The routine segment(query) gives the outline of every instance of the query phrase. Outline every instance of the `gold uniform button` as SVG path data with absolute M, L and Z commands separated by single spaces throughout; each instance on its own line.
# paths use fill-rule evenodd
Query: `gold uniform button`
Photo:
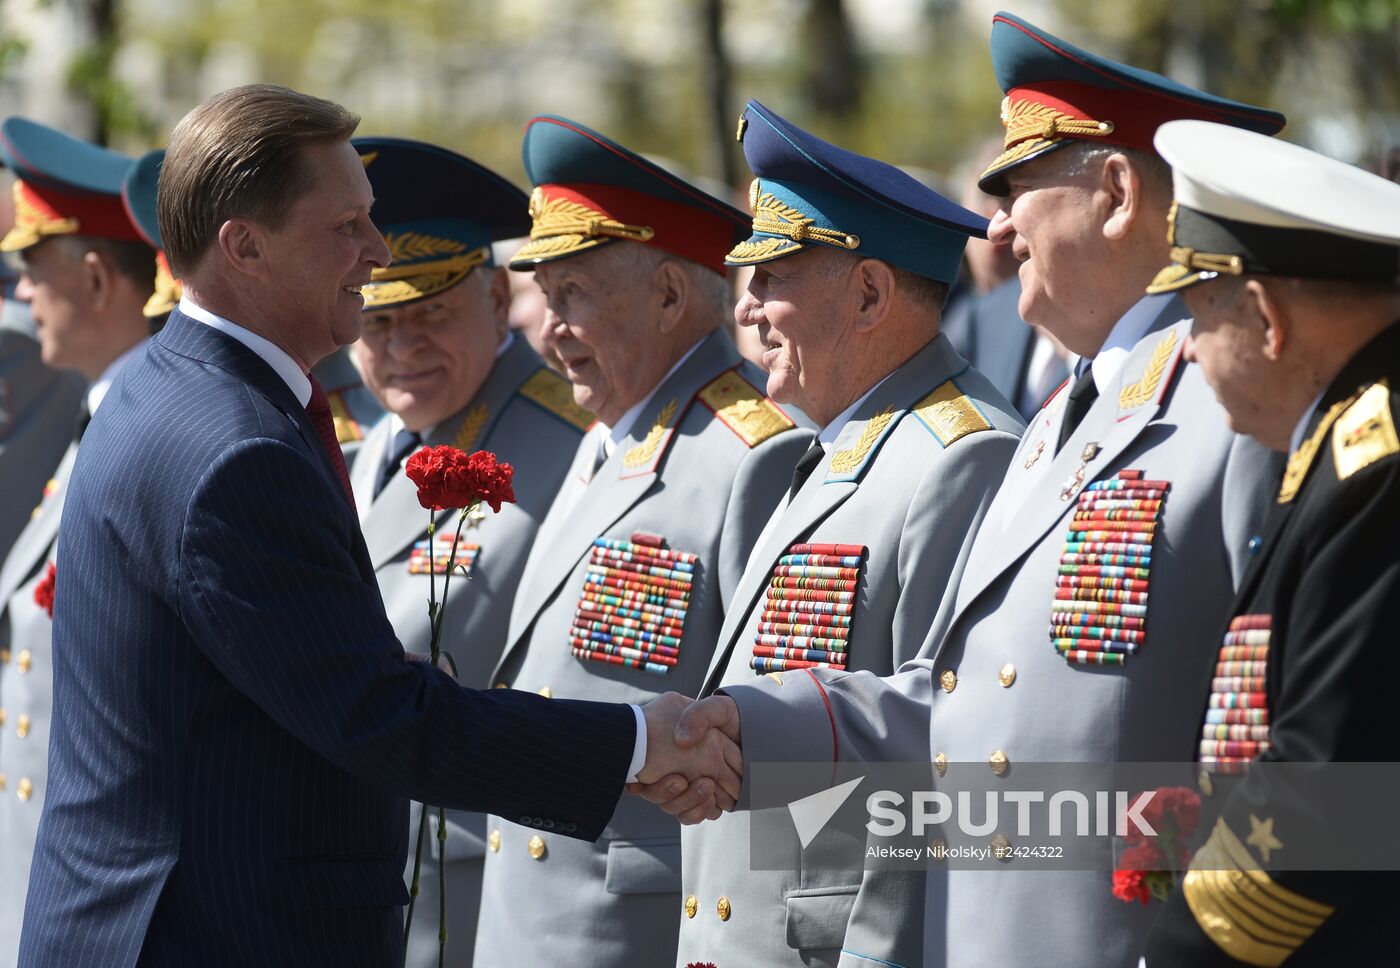
M 32 656 L 30 650 L 25 649 L 20 651 L 16 659 L 16 664 L 21 674 L 29 673 L 32 663 Z
M 543 860 L 547 852 L 546 844 L 540 835 L 536 835 L 531 837 L 527 845 L 527 849 L 530 857 L 536 860 Z
M 684 911 L 687 918 L 693 919 L 696 915 L 698 911 L 698 899 L 693 895 L 688 895 L 684 903 Z
M 17 795 L 20 800 L 27 802 L 30 798 L 32 794 L 33 785 L 30 779 L 26 777 L 20 779 L 17 789 Z
M 552 698 L 553 693 L 549 686 L 543 686 L 538 690 L 538 694 L 546 698 Z
M 5 790 L 7 783 L 7 779 L 5 773 L 0 773 L 0 791 Z
M 30 730 L 31 720 L 29 715 L 25 714 L 21 714 L 18 719 L 16 730 L 17 735 L 20 739 L 27 737 Z
M 0 664 L 8 664 L 12 655 L 8 648 L 5 648 L 0 650 Z
M 993 773 L 999 776 L 1004 775 L 1007 771 L 1009 767 L 1009 760 L 1006 753 L 999 749 L 993 751 L 989 758 L 989 765 Z
M 1017 675 L 1017 671 L 1014 664 L 1008 662 L 1001 667 L 998 676 L 998 680 L 1003 688 L 1008 688 L 1015 682 Z
M 0 726 L 2 726 L 6 723 L 7 717 L 6 709 L 0 708 Z
M 499 830 L 491 830 L 489 837 L 489 847 L 492 852 L 499 852 L 501 845 L 501 836 Z
M 990 846 L 992 851 L 993 857 L 1004 862 L 1011 860 L 1011 844 L 1008 838 L 1002 834 L 998 834 L 992 838 Z
M 937 773 L 940 777 L 945 775 L 947 767 L 947 759 L 946 754 L 939 752 L 934 756 L 934 765 Z
M 1209 772 L 1205 770 L 1201 770 L 1198 775 L 1198 787 L 1202 795 L 1208 798 L 1213 795 L 1213 783 Z
M 731 915 L 732 911 L 729 899 L 725 896 L 721 896 L 718 900 L 717 905 L 717 914 L 720 920 L 727 922 Z
M 940 676 L 940 683 L 943 689 L 947 693 L 951 693 L 956 688 L 957 682 L 957 675 L 952 669 L 945 669 Z
M 493 688 L 498 689 L 504 689 L 508 688 L 508 684 L 504 681 L 495 683 Z

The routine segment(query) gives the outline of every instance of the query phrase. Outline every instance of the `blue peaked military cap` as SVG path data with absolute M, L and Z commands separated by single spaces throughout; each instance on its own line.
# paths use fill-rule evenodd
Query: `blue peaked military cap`
M 540 115 L 527 123 L 522 149 L 525 170 L 532 183 L 530 242 L 512 257 L 511 268 L 526 271 L 543 262 L 571 257 L 620 239 L 641 243 L 671 252 L 723 275 L 725 252 L 744 235 L 749 220 L 741 211 L 706 193 L 649 160 L 577 122 L 551 115 Z
M 159 175 L 165 154 L 164 149 L 156 149 L 142 156 L 130 165 L 121 185 L 121 198 L 129 219 L 146 242 L 156 249 L 156 274 L 154 290 L 143 309 L 144 315 L 152 319 L 165 316 L 178 305 L 182 294 L 182 286 L 172 275 L 164 251 L 158 224 L 156 204 Z
M 14 190 L 16 208 L 15 225 L 0 243 L 0 251 L 21 251 L 51 236 L 76 234 L 130 241 L 144 241 L 127 215 L 121 201 L 121 187 L 132 161 L 128 156 L 80 140 L 55 129 L 21 117 L 9 117 L 0 126 L 0 159 L 17 175 Z
M 781 258 L 815 244 L 830 246 L 860 256 L 874 258 L 924 277 L 948 283 L 955 281 L 968 237 L 985 238 L 989 221 L 951 201 L 894 166 L 841 149 L 795 126 L 752 99 L 739 120 L 739 136 L 748 163 L 757 178 L 751 183 L 752 235 L 729 253 L 726 262 L 731 265 L 749 265 Z
M 1003 153 L 991 163 L 981 177 L 980 188 L 994 195 L 1007 194 L 1006 171 L 1079 140 L 1153 152 L 1153 136 L 1160 125 L 1173 120 L 1190 119 L 1210 121 L 1268 134 L 1279 132 L 1286 122 L 1282 113 L 1206 93 L 1146 70 L 1114 62 L 1062 40 L 1009 13 L 999 12 L 993 18 L 990 45 L 995 75 L 1005 95 L 1000 115 L 1006 131 Z
M 446 290 L 463 280 L 474 267 L 493 265 L 491 242 L 523 235 L 529 231 L 526 195 L 508 180 L 481 165 L 446 148 L 414 140 L 388 137 L 359 137 L 351 140 L 361 157 L 375 197 L 371 217 L 382 233 L 393 258 L 389 267 L 375 269 L 363 291 L 366 309 L 402 305 Z

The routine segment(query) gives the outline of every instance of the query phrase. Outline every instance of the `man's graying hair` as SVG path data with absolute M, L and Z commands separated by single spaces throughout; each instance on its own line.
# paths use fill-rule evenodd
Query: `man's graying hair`
M 623 278 L 638 278 L 651 273 L 664 262 L 671 261 L 681 268 L 690 283 L 693 298 L 697 299 L 707 314 L 715 314 L 727 321 L 732 315 L 735 301 L 729 282 L 725 277 L 685 258 L 678 257 L 653 246 L 623 240 L 609 244 L 607 248 L 614 250 L 615 265 Z
M 1125 156 L 1151 191 L 1164 193 L 1169 200 L 1173 191 L 1171 167 L 1160 156 L 1150 151 L 1082 140 L 1076 140 L 1067 147 L 1056 149 L 1062 171 L 1066 176 L 1075 177 L 1085 174 L 1098 167 L 1110 156 L 1117 154 Z
M 185 116 L 173 130 L 159 177 L 156 214 L 167 257 L 176 278 L 192 271 L 215 241 L 221 226 L 231 218 L 249 218 L 275 229 L 283 224 L 296 198 L 308 189 L 312 176 L 301 156 L 304 146 L 347 140 L 358 126 L 359 117 L 333 102 L 274 85 L 256 84 L 230 89 L 208 99 Z

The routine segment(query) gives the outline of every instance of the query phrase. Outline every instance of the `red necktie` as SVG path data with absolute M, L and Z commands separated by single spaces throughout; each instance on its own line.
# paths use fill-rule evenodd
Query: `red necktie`
M 336 432 L 328 399 L 322 385 L 314 376 L 310 376 L 311 396 L 305 408 L 316 430 L 328 458 L 340 482 L 352 509 L 356 508 L 347 468 Z

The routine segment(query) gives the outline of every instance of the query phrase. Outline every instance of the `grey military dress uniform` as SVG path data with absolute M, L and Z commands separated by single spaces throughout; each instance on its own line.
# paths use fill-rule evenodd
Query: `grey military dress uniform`
M 1013 781 L 1017 762 L 1190 761 L 1199 729 L 1199 681 L 1214 660 L 1214 646 L 1267 505 L 1279 461 L 1260 446 L 1232 433 L 1201 372 L 1180 357 L 1190 326 L 1172 301 L 1133 349 L 1115 379 L 1056 454 L 1066 392 L 1057 393 L 1031 423 L 987 515 L 954 597 L 941 614 L 917 661 L 886 681 L 858 674 L 732 688 L 745 720 L 745 757 L 755 760 L 830 758 L 830 739 L 819 756 L 822 735 L 840 734 L 843 760 L 919 760 L 933 752 L 935 786 L 946 771 L 976 769 Z M 867 873 L 848 927 L 842 966 L 944 965 L 1133 966 L 1154 911 L 1114 899 L 1107 871 L 1015 871 L 1013 862 L 997 870 L 930 870 L 927 877 Z M 1141 470 L 1145 479 L 1169 482 L 1153 541 L 1144 642 L 1122 665 L 1071 664 L 1052 645 L 1050 628 L 1056 581 L 1077 499 L 1089 483 L 1114 478 L 1126 470 Z M 814 737 L 815 743 L 775 747 L 770 735 L 780 721 L 787 736 Z M 878 704 L 883 735 L 876 735 L 866 718 Z M 1015 844 L 1014 828 L 993 834 Z
M 55 370 L 43 365 L 33 321 L 25 304 L 12 298 L 7 290 L 0 308 L 0 556 L 6 554 L 30 519 L 31 514 L 73 435 L 85 383 L 77 372 Z
M 455 573 L 449 586 L 442 646 L 456 661 L 460 683 L 484 689 L 504 647 L 512 602 L 538 528 L 565 477 L 580 439 L 594 416 L 574 403 L 569 382 L 545 366 L 526 341 L 516 338 L 499 357 L 474 398 L 459 412 L 443 421 L 427 435 L 423 446 L 453 445 L 468 452 L 485 448 L 514 466 L 516 503 L 468 520 L 462 531 L 457 560 L 471 559 L 469 579 Z M 405 650 L 425 654 L 431 650 L 426 606 L 430 585 L 425 561 L 428 512 L 418 503 L 416 486 L 402 472 L 393 476 L 376 499 L 372 492 L 391 443 L 395 421 L 386 417 L 367 434 L 350 479 L 387 614 Z M 420 893 L 411 930 L 408 965 L 425 967 L 438 964 L 439 865 L 446 862 L 449 964 L 462 967 L 471 964 L 486 843 L 484 814 L 449 811 L 445 849 L 438 848 L 436 811 L 430 810 L 420 877 Z M 459 517 L 454 510 L 436 514 L 439 539 L 449 545 Z M 410 814 L 410 852 L 406 880 L 411 879 L 421 806 L 413 803 Z M 442 598 L 441 570 L 435 587 Z
M 705 687 L 751 682 L 766 670 L 751 667 L 772 576 L 794 544 L 857 544 L 867 548 L 849 629 L 847 668 L 885 677 L 914 656 L 944 591 L 954 583 L 1023 428 L 1011 404 L 940 335 L 876 387 L 841 431 L 829 453 L 766 533 L 754 552 L 732 601 Z M 682 831 L 684 898 L 676 965 L 709 962 L 719 965 L 835 965 L 861 873 L 824 870 L 767 871 L 750 869 L 750 814 L 741 811 Z
M 312 375 L 323 385 L 332 414 L 336 432 L 347 466 L 352 465 L 369 429 L 375 426 L 385 412 L 378 400 L 363 383 L 362 375 L 352 359 L 350 346 L 342 346 L 312 367 Z
M 60 519 L 78 447 L 75 441 L 62 458 L 47 494 L 0 568 L 0 965 L 14 965 L 17 961 L 27 886 L 47 782 L 48 740 L 52 699 L 52 617 L 35 602 L 35 590 L 55 558 Z
M 515 688 L 561 697 L 642 703 L 669 689 L 694 696 L 703 682 L 724 617 L 725 605 L 735 589 L 755 540 L 790 482 L 792 470 L 813 436 L 761 392 L 766 376 L 739 355 L 728 336 L 716 330 L 657 388 L 626 440 L 592 474 L 598 442 L 594 434 L 584 439 L 565 487 L 541 529 L 517 595 L 506 654 L 492 679 Z M 546 822 L 534 817 L 492 817 L 475 963 L 492 968 L 528 965 L 606 966 L 667 964 L 674 958 L 680 890 L 680 832 L 678 822 L 642 799 L 624 795 L 607 830 L 595 845 L 553 835 Z M 594 539 L 611 539 L 696 556 L 675 663 L 665 674 L 575 656 L 576 620 L 587 580 L 607 571 L 607 558 Z

